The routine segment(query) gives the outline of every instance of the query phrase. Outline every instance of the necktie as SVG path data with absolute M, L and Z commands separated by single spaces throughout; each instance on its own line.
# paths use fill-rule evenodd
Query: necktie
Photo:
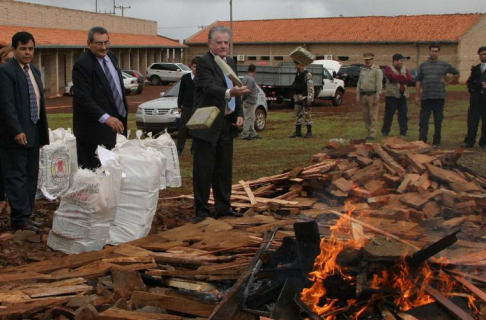
M 235 98 L 233 97 L 232 96 L 228 103 L 228 106 L 230 110 L 234 111 L 235 109 Z M 233 87 L 233 83 L 232 82 L 226 74 L 224 74 L 227 85 L 227 88 L 230 89 L 234 88 Z
M 37 122 L 39 117 L 38 116 L 38 112 L 37 99 L 33 85 L 30 77 L 28 72 L 29 70 L 29 66 L 25 65 L 23 69 L 25 73 L 29 91 L 30 105 L 31 120 L 35 125 Z
M 113 77 L 107 63 L 108 63 L 106 59 L 103 59 L 103 63 L 104 71 L 110 86 L 117 108 L 118 112 L 122 117 L 126 117 L 126 110 L 124 105 L 123 100 L 118 90 Z

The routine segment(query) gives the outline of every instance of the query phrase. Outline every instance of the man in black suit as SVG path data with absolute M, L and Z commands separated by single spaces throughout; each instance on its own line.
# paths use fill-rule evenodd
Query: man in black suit
M 198 58 L 194 58 L 191 60 L 190 67 L 192 72 L 184 75 L 181 79 L 179 90 L 178 99 L 178 103 L 179 111 L 181 114 L 180 120 L 181 120 L 180 126 L 177 137 L 177 149 L 179 156 L 183 151 L 189 130 L 186 125 L 192 114 L 193 105 L 194 101 L 194 79 L 196 72 L 196 67 Z
M 49 143 L 47 119 L 40 71 L 31 62 L 34 56 L 35 40 L 31 33 L 19 32 L 12 37 L 12 46 L 14 50 L 14 58 L 0 68 L 0 153 L 6 193 L 11 209 L 11 226 L 13 230 L 29 230 L 37 232 L 42 225 L 30 219 L 34 206 L 39 166 L 39 147 Z
M 121 72 L 118 66 L 115 54 L 109 51 L 109 35 L 106 29 L 101 27 L 94 27 L 89 30 L 87 44 L 90 49 L 83 53 L 74 65 L 72 74 L 74 87 L 73 92 L 73 126 L 76 139 L 78 163 L 80 167 L 91 169 L 99 167 L 100 163 L 95 154 L 98 145 L 104 145 L 107 149 L 111 149 L 115 146 L 117 133 L 126 135 L 128 109 Z
M 210 129 L 191 130 L 190 132 L 193 137 L 193 152 L 194 156 L 193 171 L 193 185 L 195 198 L 196 222 L 204 220 L 210 213 L 208 202 L 211 188 L 212 186 L 216 209 L 215 218 L 227 215 L 241 216 L 241 214 L 232 211 L 230 203 L 232 176 L 233 139 L 238 135 L 238 127 L 243 126 L 243 114 L 240 97 L 250 92 L 246 86 L 236 87 L 215 62 L 216 55 L 225 60 L 232 69 L 236 71 L 236 64 L 231 57 L 227 57 L 231 30 L 222 26 L 216 26 L 211 29 L 208 36 L 209 51 L 198 60 L 195 81 L 194 109 L 212 106 L 216 106 L 220 111 Z
M 468 112 L 468 116 L 467 120 L 468 128 L 467 134 L 462 145 L 463 148 L 471 148 L 475 145 L 480 118 L 482 122 L 481 129 L 481 137 L 479 141 L 479 145 L 482 149 L 486 149 L 486 45 L 478 49 L 479 58 L 481 63 L 472 67 L 470 76 L 467 81 L 468 90 L 470 93 L 470 106 Z

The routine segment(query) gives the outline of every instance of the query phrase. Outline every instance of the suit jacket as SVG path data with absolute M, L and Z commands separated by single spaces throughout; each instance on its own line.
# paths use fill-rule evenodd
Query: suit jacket
M 208 52 L 198 60 L 195 81 L 194 109 L 211 106 L 215 106 L 219 108 L 220 112 L 214 122 L 210 129 L 198 129 L 190 131 L 192 136 L 200 139 L 214 143 L 217 141 L 220 133 L 226 108 L 225 94 L 227 89 L 226 81 L 223 72 L 219 67 L 214 60 L 214 55 L 210 52 Z M 243 111 L 241 105 L 241 98 L 235 97 L 236 104 L 235 111 L 231 114 L 233 123 L 236 123 L 237 117 L 243 117 Z M 236 72 L 236 64 L 232 58 L 226 57 L 228 65 Z M 238 129 L 235 127 L 232 128 L 233 137 L 238 136 Z
M 178 99 L 178 107 L 185 107 L 192 108 L 194 103 L 194 86 L 195 88 L 194 82 L 192 79 L 192 72 L 182 76 L 179 90 Z
M 118 112 L 113 94 L 105 73 L 94 54 L 87 50 L 80 57 L 75 63 L 73 67 L 73 123 L 74 134 L 78 140 L 86 143 L 103 144 L 116 144 L 116 134 L 110 127 L 98 121 L 105 114 L 118 118 L 123 122 L 125 129 L 124 133 L 126 136 L 127 124 L 127 119 L 120 116 Z M 112 52 L 108 52 L 108 56 L 116 67 L 122 89 L 124 105 L 128 113 L 128 106 L 123 85 L 123 79 L 115 56 Z
M 15 59 L 12 59 L 0 68 L 0 146 L 6 148 L 12 148 L 35 147 L 35 136 L 38 134 L 40 146 L 49 144 L 48 126 L 47 121 L 45 103 L 43 91 L 44 90 L 39 69 L 31 63 L 30 67 L 39 88 L 40 95 L 39 118 L 36 125 L 31 121 L 30 108 L 30 98 L 27 80 L 24 71 Z M 25 133 L 27 138 L 27 145 L 21 146 L 14 141 L 14 137 L 21 133 Z
M 476 65 L 471 68 L 471 72 L 467 82 L 468 91 L 472 93 L 473 92 L 479 93 L 486 92 L 486 90 L 482 86 L 482 82 L 486 82 L 486 70 L 483 72 L 481 72 L 481 64 L 477 64 L 479 65 Z

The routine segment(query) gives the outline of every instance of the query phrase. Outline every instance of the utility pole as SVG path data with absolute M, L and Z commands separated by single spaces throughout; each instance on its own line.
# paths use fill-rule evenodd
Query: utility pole
M 116 15 L 116 0 L 113 0 L 113 15 Z
M 98 0 L 96 0 L 95 3 L 95 12 L 98 13 Z
M 232 0 L 230 0 L 230 28 L 231 32 L 230 41 L 230 56 L 233 57 L 233 26 L 232 9 Z
M 129 9 L 132 7 L 130 6 L 124 6 L 126 7 L 122 6 L 118 6 L 114 8 L 116 8 L 121 9 L 122 13 L 122 16 L 124 16 L 124 11 L 125 9 Z

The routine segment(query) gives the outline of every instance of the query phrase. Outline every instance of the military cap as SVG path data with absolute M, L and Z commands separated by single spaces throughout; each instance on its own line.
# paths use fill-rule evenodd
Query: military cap
M 370 52 L 365 52 L 363 55 L 363 59 L 365 60 L 369 60 L 374 58 L 374 54 Z

